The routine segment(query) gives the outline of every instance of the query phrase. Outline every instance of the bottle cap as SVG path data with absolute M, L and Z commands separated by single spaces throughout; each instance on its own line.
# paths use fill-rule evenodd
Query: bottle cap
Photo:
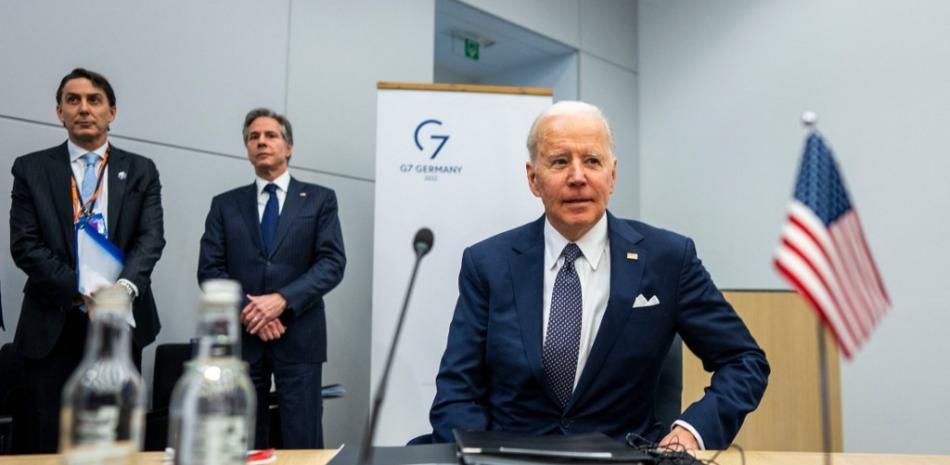
M 241 300 L 241 295 L 242 289 L 240 283 L 234 280 L 220 279 L 211 279 L 202 283 L 203 296 L 202 300 L 207 303 L 226 305 L 237 305 Z
M 130 310 L 130 298 L 128 292 L 124 286 L 118 285 L 113 285 L 98 290 L 93 298 L 95 307 L 96 314 L 111 314 L 126 315 Z

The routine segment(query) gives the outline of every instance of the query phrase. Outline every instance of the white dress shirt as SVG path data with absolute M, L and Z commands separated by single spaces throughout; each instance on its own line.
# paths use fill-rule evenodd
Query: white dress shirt
M 610 292 L 610 267 L 609 244 L 607 229 L 607 218 L 606 213 L 584 236 L 575 242 L 583 254 L 575 260 L 575 268 L 580 282 L 582 297 L 582 307 L 581 328 L 577 366 L 574 383 L 576 388 L 605 312 Z M 552 296 L 556 277 L 564 262 L 562 251 L 570 242 L 559 233 L 546 218 L 544 229 L 545 250 L 544 259 L 543 320 L 543 343 L 546 339 L 551 310 Z
M 610 284 L 611 268 L 607 215 L 605 213 L 598 222 L 583 236 L 575 242 L 583 254 L 575 260 L 575 267 L 580 283 L 582 295 L 582 312 L 579 348 L 574 384 L 575 389 L 579 380 L 605 314 L 610 294 Z M 559 233 L 546 218 L 544 228 L 545 251 L 544 256 L 543 321 L 543 343 L 547 336 L 547 330 L 550 318 L 552 298 L 555 279 L 564 262 L 563 249 L 570 242 Z M 672 426 L 681 426 L 689 431 L 696 439 L 701 449 L 705 449 L 702 438 L 692 425 L 681 420 L 675 420 Z
M 69 140 L 67 144 L 73 176 L 75 177 L 77 190 L 81 189 L 84 178 L 86 167 L 86 162 L 84 155 L 89 152 Z M 100 192 L 92 211 L 94 213 L 101 213 L 104 221 L 108 222 L 107 212 L 108 208 L 108 164 L 102 172 L 102 178 Z M 107 142 L 92 152 L 99 155 L 99 164 L 103 160 L 109 144 Z M 84 202 L 90 199 L 82 199 Z
M 264 190 L 267 185 L 272 183 L 277 185 L 278 213 L 282 212 L 282 208 L 285 201 L 290 180 L 289 170 L 287 170 L 271 182 L 256 175 L 255 179 L 257 190 L 258 205 L 259 221 L 262 221 L 264 212 L 269 196 Z
M 77 190 L 81 189 L 85 174 L 87 163 L 83 155 L 90 152 L 67 139 L 67 147 L 72 173 L 75 179 Z M 104 222 L 108 225 L 108 176 L 109 168 L 107 163 L 101 174 L 99 194 L 92 209 L 93 214 L 101 214 Z M 139 294 L 137 286 L 129 280 L 123 278 L 116 281 L 132 291 L 131 299 L 137 298 Z M 107 140 L 103 145 L 92 151 L 100 156 L 97 165 L 103 162 L 109 145 Z M 129 312 L 127 317 L 130 327 L 136 327 L 133 314 Z M 112 232 L 107 229 L 106 234 L 110 237 Z M 81 199 L 84 203 L 90 199 Z

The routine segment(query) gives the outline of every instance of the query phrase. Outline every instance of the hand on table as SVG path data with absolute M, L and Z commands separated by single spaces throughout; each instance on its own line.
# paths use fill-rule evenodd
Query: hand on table
M 677 425 L 660 441 L 659 448 L 666 448 L 674 451 L 691 450 L 699 450 L 700 448 L 698 442 L 691 432 L 681 426 Z

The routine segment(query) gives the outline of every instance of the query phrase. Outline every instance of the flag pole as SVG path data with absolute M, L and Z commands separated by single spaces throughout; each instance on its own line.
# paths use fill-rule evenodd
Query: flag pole
M 817 322 L 818 352 L 819 362 L 819 376 L 821 427 L 823 452 L 825 465 L 831 465 L 832 461 L 831 450 L 831 432 L 828 387 L 827 356 L 825 336 L 825 328 L 822 320 L 818 317 Z M 817 116 L 814 112 L 808 111 L 804 111 L 801 117 L 802 124 L 809 130 L 814 130 L 817 123 Z
M 817 324 L 817 330 L 819 350 L 820 392 L 821 404 L 822 440 L 825 465 L 831 465 L 832 460 L 831 455 L 831 440 L 829 406 L 828 384 L 826 350 L 825 327 L 819 317 Z

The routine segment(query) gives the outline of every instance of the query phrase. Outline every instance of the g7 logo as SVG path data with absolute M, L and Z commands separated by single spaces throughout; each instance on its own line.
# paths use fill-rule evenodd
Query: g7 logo
M 441 121 L 433 119 L 429 119 L 420 123 L 416 128 L 414 134 L 414 141 L 416 146 L 420 151 L 424 151 L 424 148 L 420 142 L 419 137 L 420 132 L 424 126 L 432 124 L 440 126 L 443 125 Z M 451 136 L 445 135 L 430 135 L 430 139 L 440 141 L 438 145 L 433 152 L 429 159 L 435 159 L 449 138 Z

